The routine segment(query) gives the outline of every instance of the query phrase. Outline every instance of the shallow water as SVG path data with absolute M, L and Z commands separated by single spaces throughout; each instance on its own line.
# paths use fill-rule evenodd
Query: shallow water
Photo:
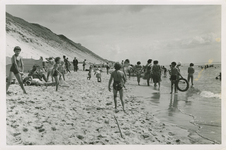
M 178 92 L 178 94 L 170 94 L 170 85 L 169 76 L 165 78 L 162 78 L 161 87 L 159 91 L 156 89 L 154 93 L 144 98 L 150 102 L 148 108 L 156 109 L 156 117 L 161 121 L 167 122 L 176 125 L 189 131 L 198 133 L 202 137 L 211 141 L 215 141 L 217 143 L 221 143 L 221 82 L 215 78 L 221 70 L 220 65 L 216 65 L 215 64 L 216 68 L 209 68 L 205 70 L 201 71 L 201 68 L 195 67 L 195 71 L 194 78 L 194 86 L 189 88 L 187 92 Z M 181 68 L 181 73 L 184 78 L 187 78 L 187 68 L 189 68 L 185 66 Z M 129 81 L 136 82 L 136 78 L 133 78 Z M 154 89 L 153 84 L 149 87 Z M 145 85 L 145 81 L 142 81 L 142 84 Z M 200 75 L 198 79 L 199 73 Z

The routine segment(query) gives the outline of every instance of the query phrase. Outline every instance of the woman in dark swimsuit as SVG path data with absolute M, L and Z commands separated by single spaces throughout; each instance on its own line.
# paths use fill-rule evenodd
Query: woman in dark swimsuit
M 115 63 L 115 71 L 111 73 L 111 75 L 108 86 L 109 91 L 111 91 L 111 86 L 110 88 L 111 84 L 113 78 L 114 79 L 113 86 L 114 104 L 115 102 L 115 110 L 116 114 L 118 112 L 117 107 L 117 102 L 116 100 L 117 96 L 117 92 L 119 91 L 121 103 L 122 103 L 123 111 L 125 112 L 124 106 L 123 95 L 123 86 L 126 81 L 125 74 L 120 70 L 121 66 L 121 64 L 119 63 Z
M 6 93 L 10 93 L 8 91 L 8 89 L 11 83 L 12 78 L 12 74 L 14 74 L 22 89 L 24 93 L 24 94 L 28 94 L 27 93 L 23 85 L 22 79 L 21 75 L 23 74 L 24 66 L 22 59 L 19 55 L 21 51 L 21 48 L 18 46 L 17 45 L 14 49 L 14 53 L 15 53 L 12 57 L 11 59 L 12 65 L 10 69 L 10 71 L 7 84 L 6 87 Z

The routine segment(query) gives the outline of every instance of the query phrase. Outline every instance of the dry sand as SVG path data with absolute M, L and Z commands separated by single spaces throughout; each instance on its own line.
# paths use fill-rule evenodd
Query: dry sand
M 92 144 L 97 145 L 140 144 L 210 144 L 210 142 L 205 140 L 200 137 L 174 125 L 158 121 L 154 114 L 156 110 L 151 107 L 145 99 L 145 93 L 151 94 L 156 91 L 152 87 L 142 86 L 136 86 L 132 80 L 128 80 L 124 96 L 126 115 L 122 110 L 119 98 L 118 105 L 119 113 L 114 112 L 113 94 L 107 89 L 109 77 L 106 73 L 102 73 L 102 83 L 98 82 L 93 74 L 91 80 L 87 80 L 87 72 L 80 71 L 70 73 L 66 75 L 66 83 L 69 87 L 60 86 L 56 93 L 54 85 L 49 87 L 27 86 L 25 88 L 29 94 L 25 95 L 17 84 L 11 85 L 9 90 L 14 92 L 6 96 L 7 112 L 7 145 L 84 145 Z M 121 137 L 114 115 L 117 119 L 122 132 L 123 138 Z M 145 85 L 145 81 L 143 81 L 142 85 Z

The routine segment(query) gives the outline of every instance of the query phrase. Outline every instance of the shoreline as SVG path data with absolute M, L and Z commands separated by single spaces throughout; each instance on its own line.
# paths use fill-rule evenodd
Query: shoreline
M 157 109 L 153 106 L 154 110 L 148 111 L 146 109 L 148 101 L 145 101 L 145 98 L 155 99 L 152 94 L 157 92 L 149 87 L 132 85 L 132 81 L 128 80 L 128 84 L 126 86 L 127 90 L 124 90 L 124 95 L 125 109 L 128 114 L 123 113 L 119 98 L 117 100 L 119 113 L 114 113 L 113 93 L 108 91 L 107 87 L 109 76 L 103 71 L 101 84 L 97 82 L 95 76 L 92 76 L 91 80 L 86 80 L 88 72 L 80 71 L 70 73 L 66 75 L 66 82 L 69 87 L 64 87 L 60 86 L 58 92 L 55 91 L 55 87 L 50 86 L 46 90 L 45 87 L 25 86 L 29 95 L 19 95 L 23 92 L 18 85 L 11 85 L 9 91 L 16 91 L 10 96 L 6 95 L 7 111 L 7 135 L 7 145 L 99 145 L 132 144 L 150 144 L 154 145 L 159 144 L 165 145 L 166 144 L 174 145 L 185 144 L 212 144 L 214 143 L 201 138 L 194 133 L 192 134 L 188 131 L 177 126 L 169 123 L 159 121 L 155 114 Z M 114 116 L 116 117 L 122 132 L 123 138 L 121 138 L 119 130 L 115 121 Z M 145 92 L 144 90 L 149 91 L 150 94 L 145 97 L 140 91 Z M 165 98 L 162 95 L 160 99 Z M 141 88 L 142 90 L 137 90 Z

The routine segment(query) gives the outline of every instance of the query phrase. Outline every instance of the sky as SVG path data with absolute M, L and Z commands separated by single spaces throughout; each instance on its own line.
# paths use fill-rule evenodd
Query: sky
M 22 18 L 27 21 L 33 23 L 37 23 L 46 27 L 57 34 L 63 34 L 76 43 L 80 43 L 85 47 L 102 57 L 110 60 L 117 61 L 128 59 L 134 64 L 139 60 L 144 66 L 148 59 L 158 60 L 160 64 L 169 64 L 173 61 L 185 63 L 197 63 L 201 62 L 208 63 L 209 60 L 213 60 L 213 62 L 221 62 L 221 5 L 6 5 L 6 11 L 12 15 Z

